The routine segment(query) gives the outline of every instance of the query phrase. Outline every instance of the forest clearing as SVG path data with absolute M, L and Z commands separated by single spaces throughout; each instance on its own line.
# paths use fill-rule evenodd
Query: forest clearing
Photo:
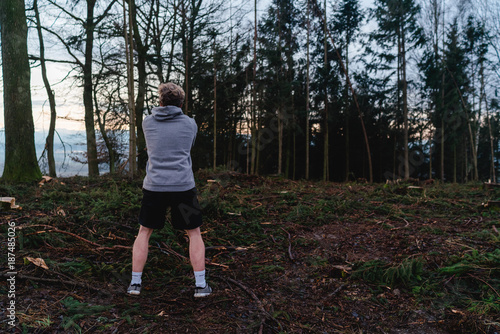
M 2 298 L 2 332 L 29 333 L 498 333 L 500 329 L 500 255 L 499 210 L 487 202 L 498 200 L 500 190 L 484 188 L 481 183 L 412 185 L 408 183 L 395 184 L 335 183 L 290 180 L 279 177 L 263 177 L 232 172 L 200 170 L 195 175 L 204 217 L 203 235 L 206 247 L 208 280 L 215 289 L 212 295 L 200 300 L 192 298 L 192 274 L 187 259 L 187 243 L 184 234 L 167 227 L 152 236 L 148 263 L 145 269 L 145 289 L 139 297 L 125 294 L 131 267 L 131 247 L 138 228 L 137 220 L 141 195 L 141 181 L 117 176 L 106 176 L 96 179 L 78 177 L 54 179 L 44 184 L 0 185 L 0 196 L 16 195 L 17 209 L 2 209 L 0 233 L 6 237 L 9 223 L 15 225 L 15 304 L 18 327 L 8 327 L 6 310 L 8 282 L 2 280 L 0 291 Z M 7 274 L 6 255 L 2 252 L 2 276 Z M 7 238 L 2 238 L 2 250 L 6 250 Z
M 340 0 L 249 1 L 189 0 L 0 0 L 1 67 L 0 140 L 4 155 L 0 189 L 1 276 L 0 332 L 13 333 L 475 333 L 500 333 L 500 188 L 495 187 L 500 164 L 500 2 L 496 0 Z M 143 190 L 174 196 L 191 192 L 189 199 L 172 206 L 176 218 L 183 204 L 197 205 L 195 183 L 204 218 L 202 233 L 184 216 L 190 241 L 195 230 L 199 248 L 192 252 L 185 234 L 168 226 L 152 234 L 145 271 L 132 264 L 132 245 L 148 227 L 137 230 Z M 61 178 L 68 158 L 86 167 L 85 177 Z M 73 146 L 63 140 L 62 131 L 85 131 L 85 139 Z M 158 202 L 145 211 L 163 224 Z M 42 152 L 36 151 L 35 132 L 43 132 Z M 205 252 L 194 266 L 187 257 Z M 193 275 L 198 289 L 193 297 Z

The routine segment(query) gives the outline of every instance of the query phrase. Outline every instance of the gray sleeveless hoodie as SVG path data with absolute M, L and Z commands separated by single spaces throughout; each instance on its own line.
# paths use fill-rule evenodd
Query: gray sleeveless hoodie
M 147 173 L 143 182 L 143 188 L 150 191 L 163 192 L 177 192 L 189 190 L 195 187 L 195 183 L 192 168 L 192 162 L 190 152 L 195 140 L 197 132 L 197 126 L 195 120 L 183 114 L 181 108 L 169 105 L 170 106 L 156 107 L 152 109 L 152 115 L 148 115 L 143 121 L 143 128 L 147 146 L 148 160 L 146 168 Z

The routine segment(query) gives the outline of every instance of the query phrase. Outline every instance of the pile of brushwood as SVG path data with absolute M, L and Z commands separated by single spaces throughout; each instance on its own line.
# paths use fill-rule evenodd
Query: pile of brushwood
M 0 331 L 7 333 L 402 333 L 500 333 L 500 211 L 494 205 L 500 196 L 500 190 L 483 188 L 481 184 L 395 184 L 331 183 L 286 180 L 278 177 L 260 177 L 225 171 L 202 171 L 196 173 L 199 199 L 204 211 L 203 235 L 206 247 L 208 279 L 215 291 L 209 298 L 193 299 L 193 276 L 188 260 L 188 245 L 185 234 L 167 227 L 151 236 L 149 259 L 143 274 L 144 287 L 140 296 L 125 295 L 131 272 L 131 248 L 138 228 L 137 218 L 140 206 L 142 180 L 107 175 L 94 179 L 74 177 L 33 185 L 0 185 L 0 197 L 15 197 L 17 209 L 3 208 L 1 214 L 1 237 Z M 13 268 L 8 267 L 8 231 L 15 224 L 15 234 L 15 298 L 7 298 L 12 287 L 7 280 Z M 15 301 L 16 327 L 10 327 L 7 308 L 11 299 Z

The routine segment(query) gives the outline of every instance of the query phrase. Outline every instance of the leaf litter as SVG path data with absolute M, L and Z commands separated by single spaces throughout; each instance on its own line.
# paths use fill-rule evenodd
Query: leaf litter
M 23 210 L 2 211 L 1 232 L 7 234 L 7 222 L 16 221 L 16 264 L 17 276 L 16 307 L 19 333 L 170 333 L 191 332 L 214 333 L 497 333 L 500 329 L 500 257 L 499 212 L 481 204 L 498 198 L 500 194 L 476 184 L 428 184 L 422 192 L 409 188 L 412 184 L 343 184 L 288 180 L 280 177 L 261 177 L 233 172 L 201 170 L 196 175 L 200 202 L 204 211 L 203 234 L 206 246 L 208 278 L 214 288 L 213 296 L 199 300 L 192 297 L 193 279 L 188 259 L 188 243 L 185 235 L 168 227 L 152 235 L 148 262 L 144 271 L 144 288 L 139 297 L 125 295 L 131 269 L 131 249 L 138 228 L 137 219 L 141 196 L 141 181 L 105 176 L 95 180 L 78 177 L 56 180 L 42 185 L 0 186 L 0 196 L 8 196 L 14 190 Z M 0 287 L 0 294 L 7 294 L 5 280 Z

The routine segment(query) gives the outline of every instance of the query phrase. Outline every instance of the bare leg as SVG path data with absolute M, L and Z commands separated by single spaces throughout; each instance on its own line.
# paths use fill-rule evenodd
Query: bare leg
M 199 226 L 198 228 L 190 230 L 186 230 L 189 238 L 189 255 L 192 267 L 193 267 L 193 271 L 197 271 L 196 272 L 205 270 L 205 248 L 201 233 Z
M 146 262 L 148 255 L 148 250 L 149 240 L 152 233 L 153 229 L 141 226 L 133 246 L 132 265 L 132 272 L 142 272 Z

